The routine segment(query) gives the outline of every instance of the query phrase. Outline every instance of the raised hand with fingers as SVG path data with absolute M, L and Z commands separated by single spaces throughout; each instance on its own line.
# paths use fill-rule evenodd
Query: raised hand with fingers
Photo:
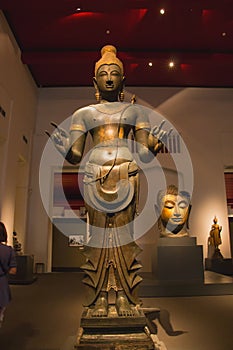
M 150 134 L 149 135 L 148 142 L 150 150 L 156 155 L 159 151 L 161 149 L 162 145 L 167 139 L 170 135 L 173 129 L 171 129 L 168 131 L 162 129 L 164 124 L 165 124 L 165 120 L 161 120 L 163 121 L 158 125 L 160 126 L 154 126 L 151 130 Z
M 164 124 L 165 124 L 165 120 L 162 120 L 162 121 L 159 126 L 154 126 L 151 131 L 151 134 L 155 137 L 161 142 L 165 141 L 168 136 L 170 136 L 171 133 L 173 129 L 171 129 L 168 131 L 166 131 L 162 129 Z
M 56 123 L 52 122 L 50 124 L 55 128 L 54 132 L 51 134 L 46 130 L 45 132 L 52 141 L 57 150 L 65 157 L 70 147 L 70 137 L 68 132 L 62 128 L 59 127 Z

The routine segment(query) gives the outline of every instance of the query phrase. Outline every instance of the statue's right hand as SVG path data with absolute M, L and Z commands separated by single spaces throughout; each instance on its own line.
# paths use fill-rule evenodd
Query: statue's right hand
M 45 131 L 45 132 L 52 141 L 57 150 L 63 155 L 65 156 L 67 153 L 70 147 L 70 143 L 69 134 L 67 131 L 62 128 L 59 127 L 56 123 L 52 122 L 51 121 L 51 125 L 55 127 L 55 129 L 53 133 L 51 134 L 47 131 Z

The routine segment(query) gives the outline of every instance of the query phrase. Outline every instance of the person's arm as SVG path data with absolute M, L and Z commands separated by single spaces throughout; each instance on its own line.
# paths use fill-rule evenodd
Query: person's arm
M 13 248 L 11 246 L 10 248 L 10 259 L 9 263 L 8 274 L 14 275 L 15 273 L 16 275 L 17 269 L 17 265 L 15 252 Z
M 15 267 L 10 267 L 8 271 L 9 274 L 14 275 L 16 274 L 17 270 L 17 268 Z

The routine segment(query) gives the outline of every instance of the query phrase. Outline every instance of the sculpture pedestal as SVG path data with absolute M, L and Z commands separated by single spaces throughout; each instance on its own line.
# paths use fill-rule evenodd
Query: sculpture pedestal
M 211 259 L 207 258 L 206 260 L 205 258 L 205 269 L 217 273 L 227 275 L 233 275 L 233 260 L 228 258 L 229 259 L 222 258 L 224 259 Z
M 9 275 L 9 283 L 12 284 L 29 284 L 33 283 L 36 279 L 33 272 L 34 257 L 31 255 L 16 255 L 17 269 L 17 273 L 14 275 Z
M 134 308 L 135 315 L 130 317 L 118 316 L 114 305 L 110 305 L 108 315 L 107 317 L 92 317 L 91 314 L 92 309 L 90 308 L 86 309 L 83 313 L 75 347 L 76 349 L 89 350 L 99 349 L 104 350 L 155 350 L 159 349 L 154 343 L 150 335 L 146 332 L 145 328 L 147 323 L 146 318 L 142 310 L 135 307 Z
M 170 238 L 164 237 L 159 239 L 158 243 L 157 258 L 153 265 L 153 272 L 155 273 L 156 277 L 160 284 L 186 284 L 190 283 L 195 284 L 204 282 L 203 253 L 202 246 L 196 244 L 196 237 L 184 237 Z

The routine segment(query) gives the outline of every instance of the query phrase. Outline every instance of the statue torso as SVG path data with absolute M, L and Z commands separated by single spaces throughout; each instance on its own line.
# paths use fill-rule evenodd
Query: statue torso
M 107 103 L 94 105 L 90 106 L 90 112 L 85 121 L 86 125 L 92 136 L 94 145 L 89 158 L 89 162 L 97 164 L 108 165 L 114 160 L 116 164 L 120 164 L 126 161 L 132 161 L 133 157 L 128 147 L 128 143 L 127 141 L 130 130 L 135 126 L 135 116 L 131 104 L 123 104 L 119 102 L 114 102 L 112 103 Z

